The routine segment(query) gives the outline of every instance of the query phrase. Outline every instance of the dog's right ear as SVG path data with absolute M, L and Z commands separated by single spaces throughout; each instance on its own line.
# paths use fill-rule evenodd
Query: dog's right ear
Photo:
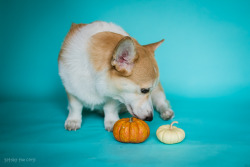
M 111 62 L 111 65 L 119 72 L 124 76 L 128 76 L 131 75 L 133 69 L 134 63 L 134 62 L 136 59 L 136 51 L 134 43 L 131 37 L 127 36 L 120 40 L 114 50 L 113 54 L 113 58 Z

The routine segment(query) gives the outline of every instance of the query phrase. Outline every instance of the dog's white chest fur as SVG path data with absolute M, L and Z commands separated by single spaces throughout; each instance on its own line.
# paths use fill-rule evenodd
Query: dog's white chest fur
M 78 31 L 74 33 L 67 43 L 67 44 L 60 56 L 59 63 L 59 74 L 62 80 L 66 90 L 69 93 L 76 96 L 84 105 L 93 109 L 101 105 L 105 102 L 105 97 L 102 91 L 105 91 L 108 82 L 106 79 L 106 72 L 104 71 L 100 72 L 96 72 L 93 67 L 90 60 L 90 56 L 87 51 L 88 43 L 91 37 L 92 36 L 98 33 L 107 31 L 112 32 L 126 36 L 129 36 L 122 28 L 112 23 L 100 22 L 94 22 L 94 23 L 81 27 Z

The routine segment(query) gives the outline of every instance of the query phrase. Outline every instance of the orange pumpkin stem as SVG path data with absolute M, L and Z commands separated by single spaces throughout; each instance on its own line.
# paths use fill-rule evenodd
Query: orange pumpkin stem
M 129 122 L 133 122 L 133 117 L 130 117 L 129 120 Z
M 172 129 L 172 125 L 175 123 L 178 123 L 178 121 L 173 121 L 170 125 L 170 129 Z

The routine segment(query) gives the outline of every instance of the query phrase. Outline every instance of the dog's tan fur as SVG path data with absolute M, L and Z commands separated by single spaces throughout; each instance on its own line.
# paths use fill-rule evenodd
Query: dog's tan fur
M 98 33 L 93 36 L 92 37 L 90 43 L 89 41 L 89 46 L 88 50 L 91 57 L 90 58 L 91 61 L 96 71 L 101 71 L 106 68 L 109 68 L 107 69 L 111 70 L 111 65 L 112 55 L 115 48 L 117 44 L 124 36 L 111 32 L 100 32 L 102 33 Z

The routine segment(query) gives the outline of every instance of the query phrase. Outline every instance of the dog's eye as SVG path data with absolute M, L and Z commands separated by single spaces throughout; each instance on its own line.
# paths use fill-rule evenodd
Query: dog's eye
M 143 88 L 141 89 L 141 93 L 145 94 L 149 92 L 150 89 L 148 88 L 149 89 Z

